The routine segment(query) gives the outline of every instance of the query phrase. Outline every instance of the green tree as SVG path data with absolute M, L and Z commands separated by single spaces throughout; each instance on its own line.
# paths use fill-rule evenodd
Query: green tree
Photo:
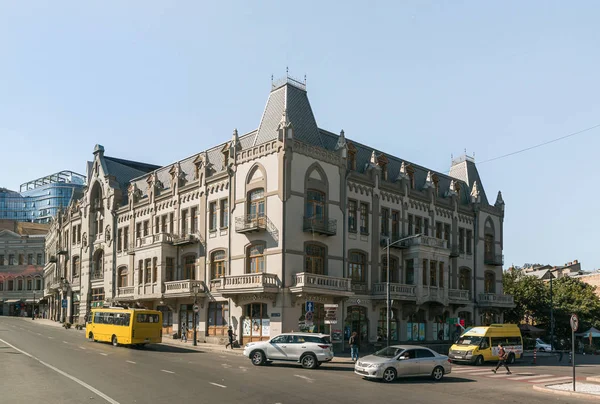
M 587 284 L 576 278 L 566 277 L 553 280 L 553 302 L 555 326 L 555 335 L 560 338 L 570 339 L 571 335 L 570 323 L 569 321 L 572 314 L 577 314 L 580 320 L 579 333 L 590 328 L 588 327 L 599 325 L 600 321 L 600 299 L 595 293 L 595 286 Z
M 507 323 L 519 323 L 529 316 L 535 318 L 536 322 L 541 323 L 545 322 L 549 310 L 547 288 L 542 280 L 534 276 L 529 276 L 525 274 L 520 270 L 513 270 L 505 273 L 503 277 L 503 287 L 504 293 L 514 296 L 515 308 L 505 311 L 503 320 Z

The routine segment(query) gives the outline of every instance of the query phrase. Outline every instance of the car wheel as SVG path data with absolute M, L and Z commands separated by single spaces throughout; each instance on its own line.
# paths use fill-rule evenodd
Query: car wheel
M 90 332 L 88 336 L 88 340 L 91 342 L 92 342 L 96 341 L 94 340 L 94 336 L 92 332 Z
M 436 367 L 435 367 L 432 373 L 432 378 L 436 381 L 440 381 L 443 377 L 444 375 L 444 371 L 443 367 L 439 366 L 438 366 Z
M 114 335 L 113 334 L 111 342 L 113 346 L 117 347 L 118 345 L 118 341 L 116 336 Z
M 266 359 L 264 354 L 262 351 L 258 350 L 257 351 L 253 351 L 250 356 L 252 364 L 256 366 L 260 366 L 264 364 Z
M 484 360 L 483 355 L 482 357 L 481 355 L 477 357 L 475 361 L 475 365 L 478 366 L 482 366 L 484 362 Z
M 317 367 L 318 366 L 318 362 L 315 356 L 311 354 L 308 354 L 303 357 L 302 356 L 301 363 L 302 367 L 308 369 L 313 369 Z
M 512 354 L 509 354 L 507 361 L 508 364 L 514 364 L 515 362 L 515 355 L 511 353 Z
M 388 383 L 393 382 L 396 378 L 397 374 L 395 369 L 393 368 L 388 368 L 384 370 L 382 380 L 384 381 L 382 382 Z

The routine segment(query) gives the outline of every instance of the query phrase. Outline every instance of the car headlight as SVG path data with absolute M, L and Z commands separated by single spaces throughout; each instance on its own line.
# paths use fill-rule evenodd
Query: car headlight
M 473 352 L 473 350 L 468 351 L 466 352 L 466 356 L 472 356 Z
M 370 368 L 377 369 L 383 366 L 383 364 L 371 364 L 367 367 Z

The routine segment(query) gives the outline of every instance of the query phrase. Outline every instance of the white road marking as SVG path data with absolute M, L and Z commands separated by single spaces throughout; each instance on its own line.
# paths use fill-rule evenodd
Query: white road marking
M 212 385 L 223 388 L 227 388 L 228 387 L 220 384 L 219 384 L 211 382 L 208 382 Z
M 167 373 L 172 374 L 176 373 L 175 372 L 162 369 L 161 370 L 161 371 Z
M 54 337 L 49 336 L 46 338 L 50 339 L 54 339 Z
M 16 347 L 1 339 L 0 341 L 6 345 L 27 356 L 37 361 L 41 364 L 58 373 L 68 378 L 89 390 L 104 399 L 108 402 L 112 404 L 120 404 L 120 403 L 97 389 L 77 378 L 51 365 L 28 353 Z
M 36 333 L 37 335 L 42 336 L 42 334 L 40 333 Z
M 80 346 L 79 347 L 80 349 L 84 350 L 88 349 L 87 348 Z
M 231 368 L 232 366 L 228 364 L 220 364 L 225 368 Z
M 65 341 L 61 341 L 64 342 L 62 343 L 69 344 L 69 342 Z
M 127 360 L 126 362 L 132 364 L 136 364 L 136 362 Z
M 100 355 L 107 356 L 109 355 L 105 353 L 100 353 Z
M 521 380 L 538 378 L 549 377 L 554 375 L 548 374 L 543 374 L 541 375 L 532 375 L 526 376 L 512 377 L 508 380 Z
M 481 368 L 458 368 L 456 369 L 452 368 L 452 373 L 463 373 L 478 372 L 482 370 Z
M 502 374 L 495 374 L 488 376 L 491 378 L 503 378 L 510 377 L 513 375 L 511 374 L 504 373 Z
M 220 358 L 226 358 L 226 356 L 220 356 Z
M 238 368 L 242 370 L 242 372 L 246 372 L 247 370 L 247 368 L 242 366 L 238 366 L 240 367 Z
M 492 375 L 494 374 L 490 371 L 492 370 L 479 370 L 477 371 L 470 372 L 468 373 L 464 372 L 463 374 L 466 376 L 479 375 Z
M 556 377 L 547 379 L 537 380 L 530 381 L 530 383 L 545 383 L 550 382 L 563 381 L 572 380 L 572 377 L 570 376 L 567 376 L 563 377 Z
M 308 383 L 313 383 L 314 381 L 315 380 L 307 377 L 308 376 L 299 375 L 295 375 L 293 376 L 298 377 L 304 379 L 308 381 Z

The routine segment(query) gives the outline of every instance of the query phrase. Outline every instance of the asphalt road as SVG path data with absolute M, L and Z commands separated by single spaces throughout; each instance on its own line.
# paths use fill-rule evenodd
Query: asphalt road
M 455 367 L 456 373 L 446 376 L 442 382 L 436 383 L 427 378 L 409 379 L 387 384 L 364 380 L 354 374 L 351 363 L 327 364 L 316 370 L 306 370 L 294 364 L 274 364 L 262 367 L 253 367 L 248 359 L 240 356 L 198 351 L 165 345 L 156 345 L 139 350 L 86 341 L 82 332 L 43 325 L 29 319 L 6 317 L 0 317 L 0 352 L 2 360 L 0 367 L 0 404 L 40 402 L 51 403 L 170 403 L 175 402 L 289 404 L 324 403 L 391 403 L 395 402 L 460 404 L 469 403 L 511 403 L 546 404 L 548 400 L 564 403 L 579 401 L 534 391 L 531 383 L 524 379 L 537 372 L 538 379 L 564 376 L 570 369 L 566 366 L 548 366 L 561 372 L 549 371 L 542 367 L 517 366 L 512 374 L 523 374 L 523 380 L 515 381 L 503 380 L 500 372 L 496 378 L 487 368 Z M 596 365 L 587 365 L 587 371 L 591 374 L 600 368 Z

